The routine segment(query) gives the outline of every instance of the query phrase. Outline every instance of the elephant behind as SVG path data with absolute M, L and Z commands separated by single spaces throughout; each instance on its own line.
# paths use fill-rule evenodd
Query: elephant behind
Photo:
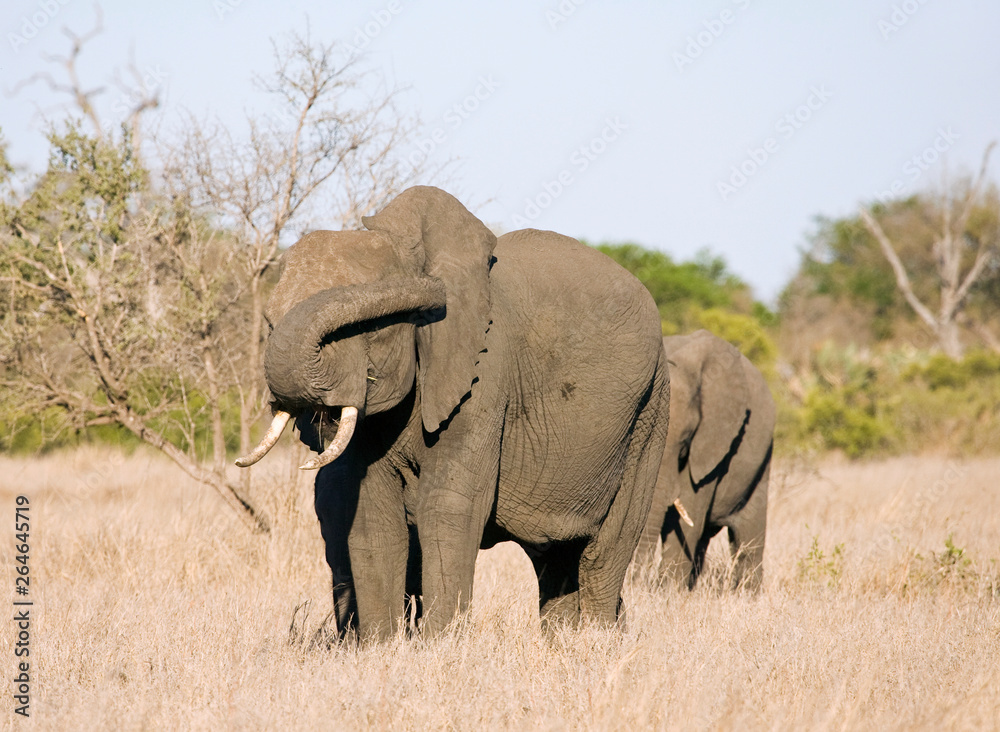
M 528 552 L 537 574 L 542 620 L 587 618 L 612 623 L 619 616 L 623 579 L 646 518 L 667 429 L 669 386 L 656 305 L 641 283 L 606 256 L 567 237 L 536 230 L 515 231 L 498 239 L 456 199 L 435 187 L 415 187 L 404 192 L 364 223 L 368 231 L 312 232 L 285 253 L 283 271 L 264 312 L 271 327 L 263 364 L 276 418 L 260 446 L 237 463 L 245 467 L 262 458 L 292 417 L 316 455 L 303 468 L 317 469 L 315 504 L 332 573 L 335 617 L 341 634 L 356 629 L 362 637 L 387 638 L 398 628 L 406 602 L 422 598 L 420 627 L 437 633 L 470 603 L 477 552 L 501 541 L 516 541 Z
M 693 588 L 701 572 L 709 540 L 725 527 L 735 563 L 732 585 L 758 589 L 762 580 L 769 477 L 776 412 L 774 400 L 760 371 L 732 345 L 702 329 L 689 335 L 667 337 L 663 339 L 670 370 L 671 390 L 669 432 L 651 508 L 637 554 L 640 559 L 649 559 L 661 539 L 660 574 Z

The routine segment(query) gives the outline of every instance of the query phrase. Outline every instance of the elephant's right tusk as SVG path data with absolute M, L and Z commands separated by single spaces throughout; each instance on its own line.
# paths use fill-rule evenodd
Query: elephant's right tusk
M 358 416 L 358 409 L 354 407 L 343 407 L 337 432 L 330 445 L 324 452 L 300 466 L 300 470 L 312 470 L 320 468 L 336 460 L 346 448 L 353 434 Z
M 688 526 L 693 527 L 694 523 L 688 514 L 681 502 L 679 498 L 674 500 L 673 504 L 682 519 Z
M 291 416 L 288 412 L 278 411 L 275 414 L 271 425 L 259 444 L 254 450 L 245 456 L 236 460 L 235 464 L 240 467 L 249 467 L 257 462 L 266 455 L 277 442 L 284 430 Z

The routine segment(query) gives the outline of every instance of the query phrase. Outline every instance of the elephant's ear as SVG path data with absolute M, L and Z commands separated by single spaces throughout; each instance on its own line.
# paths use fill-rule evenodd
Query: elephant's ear
M 401 255 L 419 271 L 444 282 L 447 302 L 443 317 L 417 326 L 417 341 L 422 418 L 425 429 L 433 433 L 450 416 L 465 395 L 470 391 L 490 320 L 489 274 L 496 237 L 452 195 L 433 187 L 419 186 L 406 190 L 376 214 L 362 219 L 366 228 L 387 234 L 401 250 Z
M 749 406 L 749 392 L 740 352 L 729 343 L 704 330 L 691 335 L 687 344 L 674 358 L 682 358 L 699 371 L 697 402 L 700 408 L 700 421 L 691 441 L 689 463 L 692 477 L 696 485 L 709 477 L 729 455 L 744 426 Z

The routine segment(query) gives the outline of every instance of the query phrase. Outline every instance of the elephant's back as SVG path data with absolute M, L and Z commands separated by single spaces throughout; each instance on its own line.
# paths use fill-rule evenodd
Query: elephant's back
M 543 357 L 547 365 L 560 364 L 570 369 L 588 367 L 594 379 L 611 381 L 634 380 L 635 388 L 643 388 L 651 377 L 662 349 L 660 318 L 654 301 L 644 286 L 630 273 L 604 254 L 569 237 L 552 232 L 528 229 L 506 234 L 498 239 L 490 279 L 495 311 L 501 315 L 493 319 L 509 340 L 505 345 L 516 349 L 519 358 Z
M 521 310 L 533 329 L 545 331 L 558 342 L 566 336 L 569 346 L 573 341 L 572 333 L 605 333 L 615 341 L 629 342 L 643 352 L 643 357 L 660 350 L 660 319 L 655 303 L 644 286 L 630 273 L 604 254 L 569 237 L 548 231 L 526 229 L 505 234 L 498 239 L 494 252 L 496 260 L 491 273 L 492 289 L 514 311 Z

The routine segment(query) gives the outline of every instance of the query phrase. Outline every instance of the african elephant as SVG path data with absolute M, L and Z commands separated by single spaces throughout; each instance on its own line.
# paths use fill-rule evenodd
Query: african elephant
M 658 536 L 662 541 L 661 574 L 693 588 L 703 567 L 705 553 L 711 538 L 725 526 L 735 563 L 733 585 L 758 589 L 762 580 L 769 474 L 776 413 L 774 401 L 762 375 L 734 346 L 702 329 L 691 334 L 664 338 L 671 380 L 670 428 L 650 512 L 636 556 L 648 558 L 655 548 Z
M 312 232 L 284 254 L 283 271 L 265 309 L 270 331 L 263 363 L 275 421 L 259 447 L 237 463 L 245 467 L 261 458 L 293 416 L 303 440 L 317 453 L 303 468 L 321 468 L 315 483 L 315 504 L 332 573 L 335 616 L 340 633 L 356 630 L 362 638 L 385 638 L 396 632 L 408 600 L 422 596 L 420 627 L 424 633 L 438 633 L 470 603 L 477 550 L 511 539 L 526 549 L 537 573 L 542 621 L 586 617 L 614 623 L 619 613 L 623 580 L 647 515 L 667 429 L 669 385 L 656 304 L 638 281 L 603 254 L 551 231 L 522 230 L 497 238 L 454 197 L 434 187 L 415 187 L 403 192 L 378 213 L 362 219 L 367 231 Z

